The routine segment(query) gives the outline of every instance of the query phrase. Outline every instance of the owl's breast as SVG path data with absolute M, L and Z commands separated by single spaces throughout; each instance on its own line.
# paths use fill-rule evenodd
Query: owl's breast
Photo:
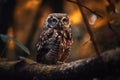
M 68 57 L 65 55 L 68 55 L 72 44 L 72 40 L 71 33 L 70 33 L 66 31 L 62 31 L 60 32 L 61 31 L 58 32 L 59 36 L 58 34 L 60 42 L 58 56 L 59 56 L 59 60 L 61 60 L 63 56 L 64 56 Z

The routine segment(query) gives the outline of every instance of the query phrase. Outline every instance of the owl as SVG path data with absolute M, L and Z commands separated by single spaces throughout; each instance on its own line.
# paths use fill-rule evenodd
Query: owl
M 66 60 L 69 55 L 72 43 L 73 43 L 73 40 L 71 30 L 71 26 L 68 15 L 64 13 L 52 13 L 51 15 L 50 13 L 45 21 L 44 26 L 39 39 L 37 45 L 36 44 L 37 50 L 37 61 L 38 63 L 49 64 L 56 64 L 60 62 L 61 63 L 62 63 Z

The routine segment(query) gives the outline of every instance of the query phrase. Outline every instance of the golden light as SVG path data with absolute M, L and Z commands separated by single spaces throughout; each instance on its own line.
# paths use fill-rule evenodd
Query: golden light
M 94 49 L 90 39 L 90 37 L 88 33 L 84 34 L 83 38 L 80 42 L 79 45 L 80 47 L 78 51 L 77 50 L 77 55 L 81 57 L 89 57 L 94 55 Z
M 76 10 L 71 13 L 70 14 L 71 23 L 74 25 L 80 24 L 80 23 L 82 20 L 82 16 L 78 8 L 77 10 Z
M 102 0 L 104 1 L 104 5 L 108 6 L 109 4 L 110 3 L 106 0 Z
M 25 32 L 24 31 L 20 31 L 19 30 L 15 34 L 17 39 L 20 40 L 22 43 L 25 43 L 26 40 L 26 37 L 27 37 L 26 34 L 28 34 L 26 33 L 25 35 Z M 27 31 L 26 31 L 27 32 Z
M 38 4 L 42 1 L 40 0 L 30 0 L 25 4 L 25 8 L 29 9 L 33 9 L 37 8 Z
M 12 40 L 10 40 L 10 42 L 9 40 L 7 44 L 9 49 L 14 49 L 15 47 L 14 41 Z M 7 35 L 11 37 L 14 37 L 14 32 L 12 27 L 11 26 L 8 30 L 8 31 Z
M 104 19 L 100 19 L 96 21 L 98 22 L 95 23 L 93 27 L 96 29 L 97 29 L 104 26 L 106 23 L 107 25 L 108 19 L 106 16 Z
M 44 24 L 45 20 L 47 17 L 51 12 L 51 10 L 49 6 L 46 6 L 43 11 L 44 15 L 43 13 L 40 19 L 39 20 L 39 24 L 40 22 L 39 27 L 40 29 Z

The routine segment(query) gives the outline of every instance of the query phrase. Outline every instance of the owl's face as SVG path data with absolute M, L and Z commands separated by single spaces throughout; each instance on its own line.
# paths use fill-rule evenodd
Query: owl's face
M 52 13 L 54 14 L 49 14 L 46 20 L 47 25 L 45 26 L 49 28 L 60 29 L 65 29 L 70 27 L 69 16 L 68 18 L 67 14 L 59 13 Z

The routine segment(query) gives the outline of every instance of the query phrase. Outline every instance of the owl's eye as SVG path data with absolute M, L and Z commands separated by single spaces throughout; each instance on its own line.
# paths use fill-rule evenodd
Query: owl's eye
M 69 23 L 69 19 L 66 17 L 65 16 L 62 20 L 62 23 L 66 25 Z
M 50 18 L 49 18 L 47 22 L 48 22 L 50 27 L 55 27 L 58 22 L 58 20 L 56 18 L 52 17 Z
M 57 22 L 58 21 L 54 18 L 51 20 L 53 24 L 56 24 Z

